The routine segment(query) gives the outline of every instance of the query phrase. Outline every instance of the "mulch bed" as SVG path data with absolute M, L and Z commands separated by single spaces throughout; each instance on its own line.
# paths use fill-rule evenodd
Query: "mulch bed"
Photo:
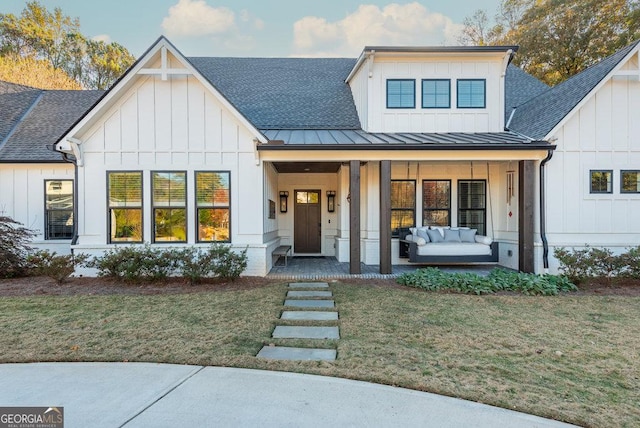
M 283 282 L 282 280 L 276 280 L 260 277 L 242 277 L 232 282 L 228 282 L 212 280 L 196 285 L 192 285 L 181 279 L 169 279 L 163 282 L 147 283 L 130 283 L 104 278 L 81 277 L 77 278 L 71 278 L 61 285 L 57 285 L 52 279 L 45 277 L 26 277 L 0 280 L 0 297 L 15 296 L 59 295 L 63 296 L 84 295 L 138 295 L 181 294 L 236 290 L 245 290 Z M 609 282 L 605 279 L 594 279 L 579 286 L 579 291 L 568 295 L 633 296 L 640 296 L 640 280 L 635 279 L 622 279 Z M 408 288 L 398 284 L 392 279 L 352 279 L 340 281 L 361 285 L 396 288 Z

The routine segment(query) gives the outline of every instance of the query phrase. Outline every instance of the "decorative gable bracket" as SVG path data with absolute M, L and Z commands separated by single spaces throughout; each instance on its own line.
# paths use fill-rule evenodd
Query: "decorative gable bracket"
M 161 75 L 161 80 L 166 81 L 169 75 L 192 75 L 193 73 L 189 70 L 185 68 L 170 68 L 168 64 L 167 52 L 167 48 L 163 45 L 160 52 L 161 54 L 161 63 L 160 68 L 141 68 L 138 72 L 138 74 L 149 75 Z
M 614 73 L 613 78 L 617 80 L 624 79 L 636 81 L 640 81 L 640 52 L 636 52 L 633 56 L 628 62 L 629 66 L 628 69 L 620 69 Z

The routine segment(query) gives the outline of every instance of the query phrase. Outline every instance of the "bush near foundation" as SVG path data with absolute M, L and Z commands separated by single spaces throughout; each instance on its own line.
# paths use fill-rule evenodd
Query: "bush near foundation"
M 25 227 L 20 223 L 9 217 L 4 216 L 0 216 L 0 278 L 8 278 L 26 275 L 29 273 L 29 265 L 27 261 L 29 253 L 32 249 L 28 244 L 37 233 Z
M 58 285 L 66 281 L 74 272 L 77 267 L 84 266 L 89 256 L 85 254 L 75 254 L 59 255 L 55 252 L 50 252 L 47 250 L 42 250 L 30 255 L 27 259 L 31 275 L 42 276 L 46 276 L 55 280 Z
M 217 278 L 231 280 L 238 278 L 246 268 L 247 264 L 246 249 L 239 253 L 235 253 L 227 245 L 215 244 L 207 248 L 188 247 L 184 248 L 157 248 L 146 244 L 142 246 L 122 246 L 107 250 L 102 256 L 95 257 L 86 266 L 98 269 L 98 276 L 109 277 L 129 281 L 159 281 L 171 276 L 183 277 L 193 284 L 201 282 L 205 278 Z
M 579 283 L 583 282 L 589 278 L 605 278 L 610 281 L 615 278 L 640 278 L 640 246 L 634 248 L 630 248 L 625 252 L 619 255 L 615 255 L 610 249 L 604 248 L 593 248 L 585 245 L 585 248 L 577 249 L 554 248 L 554 256 L 559 260 L 561 273 L 575 283 Z

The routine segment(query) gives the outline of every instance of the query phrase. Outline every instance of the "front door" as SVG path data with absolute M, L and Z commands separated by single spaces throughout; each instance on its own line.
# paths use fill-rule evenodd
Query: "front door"
M 320 198 L 321 192 L 318 190 L 295 190 L 295 196 L 294 219 L 294 251 L 297 253 L 321 253 L 321 213 Z

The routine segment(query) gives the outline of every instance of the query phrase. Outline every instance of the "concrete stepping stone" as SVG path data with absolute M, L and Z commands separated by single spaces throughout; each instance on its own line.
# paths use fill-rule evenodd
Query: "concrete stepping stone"
M 289 283 L 289 288 L 327 288 L 329 287 L 328 283 L 324 282 L 298 282 L 296 283 Z
M 339 327 L 321 327 L 299 326 L 276 326 L 276 327 L 272 335 L 273 338 L 317 339 L 339 339 Z
M 316 290 L 310 291 L 312 290 L 296 291 L 292 290 L 287 292 L 287 297 L 332 297 L 332 292 L 330 291 L 322 291 Z
M 268 346 L 264 346 L 257 355 L 258 358 L 281 360 L 319 361 L 335 361 L 337 352 L 333 349 L 298 348 L 290 347 Z
M 334 300 L 299 300 L 285 299 L 284 306 L 294 307 L 317 308 L 334 308 L 335 304 Z
M 284 311 L 281 316 L 281 320 L 298 320 L 321 321 L 338 320 L 338 312 L 314 311 Z

